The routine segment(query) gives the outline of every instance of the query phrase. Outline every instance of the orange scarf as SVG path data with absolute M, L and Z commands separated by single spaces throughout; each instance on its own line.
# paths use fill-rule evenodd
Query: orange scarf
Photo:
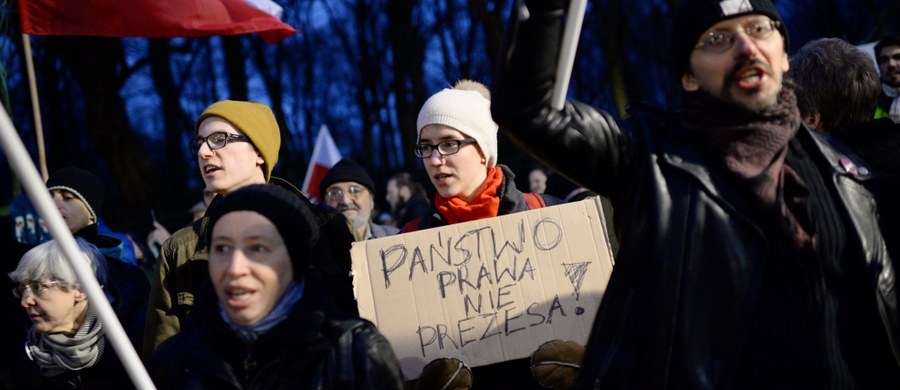
M 494 217 L 498 215 L 500 199 L 497 195 L 497 191 L 501 185 L 504 177 L 501 169 L 495 166 L 488 171 L 485 181 L 469 202 L 459 196 L 448 199 L 442 197 L 439 193 L 435 194 L 435 206 L 438 212 L 445 220 L 448 224 L 452 224 Z

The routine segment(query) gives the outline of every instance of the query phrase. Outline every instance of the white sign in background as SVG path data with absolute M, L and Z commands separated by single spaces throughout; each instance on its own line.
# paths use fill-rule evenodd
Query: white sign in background
M 416 379 L 427 362 L 440 357 L 457 357 L 473 367 L 529 356 L 540 344 L 553 339 L 573 340 L 585 344 L 613 265 L 599 197 L 578 202 L 355 243 L 352 248 L 354 287 L 361 317 L 372 320 L 392 345 L 407 379 Z

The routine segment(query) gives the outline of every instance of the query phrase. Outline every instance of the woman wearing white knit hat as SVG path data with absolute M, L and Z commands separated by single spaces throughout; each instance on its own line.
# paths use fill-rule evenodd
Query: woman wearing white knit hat
M 490 111 L 490 93 L 484 85 L 470 80 L 461 80 L 454 85 L 435 94 L 426 101 L 419 113 L 417 121 L 418 138 L 414 149 L 417 157 L 421 158 L 430 180 L 436 189 L 432 212 L 405 225 L 402 233 L 503 215 L 559 203 L 561 200 L 545 195 L 523 193 L 516 188 L 513 173 L 507 166 L 497 164 L 497 139 L 498 125 L 493 121 Z M 491 384 L 496 378 L 504 386 L 515 388 L 539 387 L 530 377 L 527 358 L 475 368 L 476 383 L 479 388 L 499 388 Z M 472 373 L 458 359 L 437 359 L 425 367 L 418 383 L 418 388 L 466 388 L 472 385 Z M 510 383 L 522 380 L 521 385 Z
M 548 203 L 557 204 L 560 200 L 547 196 L 524 194 L 516 188 L 512 171 L 506 166 L 497 164 L 497 138 L 498 126 L 493 120 L 490 113 L 490 92 L 483 84 L 469 80 L 461 80 L 452 88 L 445 89 L 431 96 L 425 103 L 419 113 L 417 121 L 418 139 L 414 149 L 417 157 L 421 158 L 430 180 L 436 190 L 433 205 L 436 211 L 403 226 L 403 232 L 407 232 L 462 222 L 498 216 L 544 206 Z

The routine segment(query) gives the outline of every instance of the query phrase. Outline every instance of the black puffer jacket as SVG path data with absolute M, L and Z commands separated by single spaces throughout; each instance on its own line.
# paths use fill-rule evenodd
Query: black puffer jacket
M 662 115 L 637 116 L 634 121 L 618 123 L 608 114 L 577 102 L 568 102 L 561 112 L 549 106 L 562 32 L 563 1 L 530 1 L 528 21 L 512 21 L 512 32 L 495 78 L 492 105 L 493 117 L 511 138 L 554 169 L 582 185 L 612 199 L 620 246 L 615 267 L 597 316 L 580 373 L 579 385 L 584 388 L 729 388 L 751 322 L 767 249 L 766 231 L 736 205 L 736 191 L 725 178 L 707 169 L 708 163 L 699 149 L 680 135 L 680 123 Z M 846 255 L 861 275 L 859 281 L 873 331 L 855 337 L 882 340 L 899 357 L 897 300 L 894 271 L 875 218 L 875 202 L 863 185 L 871 177 L 864 164 L 827 138 L 801 127 L 796 138 L 819 169 L 847 233 Z
M 367 321 L 338 314 L 322 293 L 321 282 L 310 276 L 304 289 L 304 295 L 287 318 L 250 344 L 243 342 L 222 319 L 217 309 L 214 293 L 207 289 L 198 296 L 194 312 L 181 332 L 164 342 L 154 355 L 150 365 L 151 376 L 158 389 L 401 389 L 402 382 L 399 364 L 388 341 Z

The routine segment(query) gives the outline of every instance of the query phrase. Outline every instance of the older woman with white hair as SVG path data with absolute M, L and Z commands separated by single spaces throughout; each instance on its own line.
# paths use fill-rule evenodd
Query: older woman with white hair
M 114 310 L 133 298 L 146 299 L 119 294 L 117 289 L 108 286 L 104 287 L 105 297 L 88 297 L 58 242 L 53 240 L 32 248 L 20 260 L 15 270 L 8 274 L 14 285 L 13 293 L 19 300 L 32 324 L 25 341 L 25 350 L 13 380 L 14 388 L 39 388 L 43 389 L 62 388 L 128 388 L 133 386 L 107 339 L 102 325 L 90 301 L 98 299 L 109 299 L 113 304 Z M 77 237 L 76 241 L 81 255 L 73 260 L 89 263 L 100 285 L 106 284 L 107 263 L 105 258 L 96 247 L 83 239 Z M 25 361 L 25 355 L 30 362 Z

